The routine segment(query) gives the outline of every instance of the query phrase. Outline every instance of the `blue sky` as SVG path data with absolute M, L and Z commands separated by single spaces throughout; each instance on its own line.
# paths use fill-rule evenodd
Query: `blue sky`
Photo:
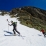
M 0 0 L 0 10 L 5 10 L 9 11 L 14 8 L 26 6 L 32 6 L 40 8 L 46 10 L 46 0 Z

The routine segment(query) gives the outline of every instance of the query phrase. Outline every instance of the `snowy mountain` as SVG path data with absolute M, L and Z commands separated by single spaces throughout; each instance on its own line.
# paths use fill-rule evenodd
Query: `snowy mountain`
M 9 18 L 11 17 L 7 14 L 3 15 L 5 16 L 0 16 L 0 46 L 46 46 L 46 39 L 41 32 L 33 28 L 30 28 L 19 23 L 21 22 L 16 19 L 18 18 Z M 10 22 L 12 20 L 16 22 L 17 22 L 17 29 L 21 34 L 23 36 L 17 36 L 19 35 L 15 36 L 12 35 L 13 31 L 12 30 L 12 26 L 8 26 L 7 18 L 9 21 Z M 10 32 L 12 33 L 7 33 Z

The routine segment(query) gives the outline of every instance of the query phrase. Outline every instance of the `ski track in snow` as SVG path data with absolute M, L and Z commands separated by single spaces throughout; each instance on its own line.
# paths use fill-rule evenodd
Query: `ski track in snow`
M 20 22 L 16 19 L 18 18 L 10 18 L 8 14 L 5 14 L 5 16 L 0 16 L 0 46 L 46 46 L 46 39 L 41 32 L 33 28 L 30 28 L 26 26 L 20 24 Z M 17 20 L 17 29 L 21 34 L 23 36 L 4 36 L 4 34 L 9 35 L 8 33 L 7 33 L 3 31 L 8 31 L 13 33 L 12 28 L 13 30 L 12 26 L 9 26 L 9 31 L 8 29 L 8 25 L 7 18 L 10 22 L 12 20 L 16 22 Z M 24 36 L 26 37 L 23 37 Z

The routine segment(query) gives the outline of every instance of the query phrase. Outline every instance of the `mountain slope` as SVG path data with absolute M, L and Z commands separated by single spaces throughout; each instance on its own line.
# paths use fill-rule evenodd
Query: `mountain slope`
M 19 19 L 14 18 L 10 18 L 8 14 L 4 15 L 6 16 L 0 16 L 0 22 L 1 20 L 0 25 L 0 46 L 46 46 L 46 38 L 44 38 L 43 34 L 39 31 L 33 28 L 30 28 L 19 23 L 21 22 L 17 20 Z M 10 27 L 9 25 L 9 31 L 8 28 L 8 22 L 5 20 L 8 19 L 9 21 L 14 20 L 12 21 L 17 21 L 17 29 L 21 34 L 21 35 L 26 37 L 21 38 L 23 37 L 15 36 L 4 36 L 4 34 L 10 35 L 7 33 L 3 31 L 8 31 L 12 32 L 12 26 Z M 24 38 L 24 39 L 23 40 L 23 38 Z
M 29 27 L 31 27 L 35 28 L 39 30 L 44 29 L 46 32 L 46 10 L 43 10 L 39 8 L 27 6 L 20 8 L 15 8 L 11 10 L 10 15 L 12 17 L 20 17 L 18 18 L 21 22 L 21 24 L 23 24 Z M 17 16 L 13 16 L 17 13 L 19 14 Z

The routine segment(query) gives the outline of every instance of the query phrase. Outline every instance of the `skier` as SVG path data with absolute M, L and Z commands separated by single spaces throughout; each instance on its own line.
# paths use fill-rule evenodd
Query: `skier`
M 41 31 L 45 37 L 46 34 L 43 28 Z
M 13 22 L 13 21 L 11 21 L 11 24 L 7 24 L 11 26 L 13 25 L 13 33 L 14 33 L 14 35 L 16 35 L 16 32 L 20 35 L 20 32 L 17 31 L 16 26 L 17 26 L 17 22 Z M 16 31 L 16 32 L 15 32 Z

